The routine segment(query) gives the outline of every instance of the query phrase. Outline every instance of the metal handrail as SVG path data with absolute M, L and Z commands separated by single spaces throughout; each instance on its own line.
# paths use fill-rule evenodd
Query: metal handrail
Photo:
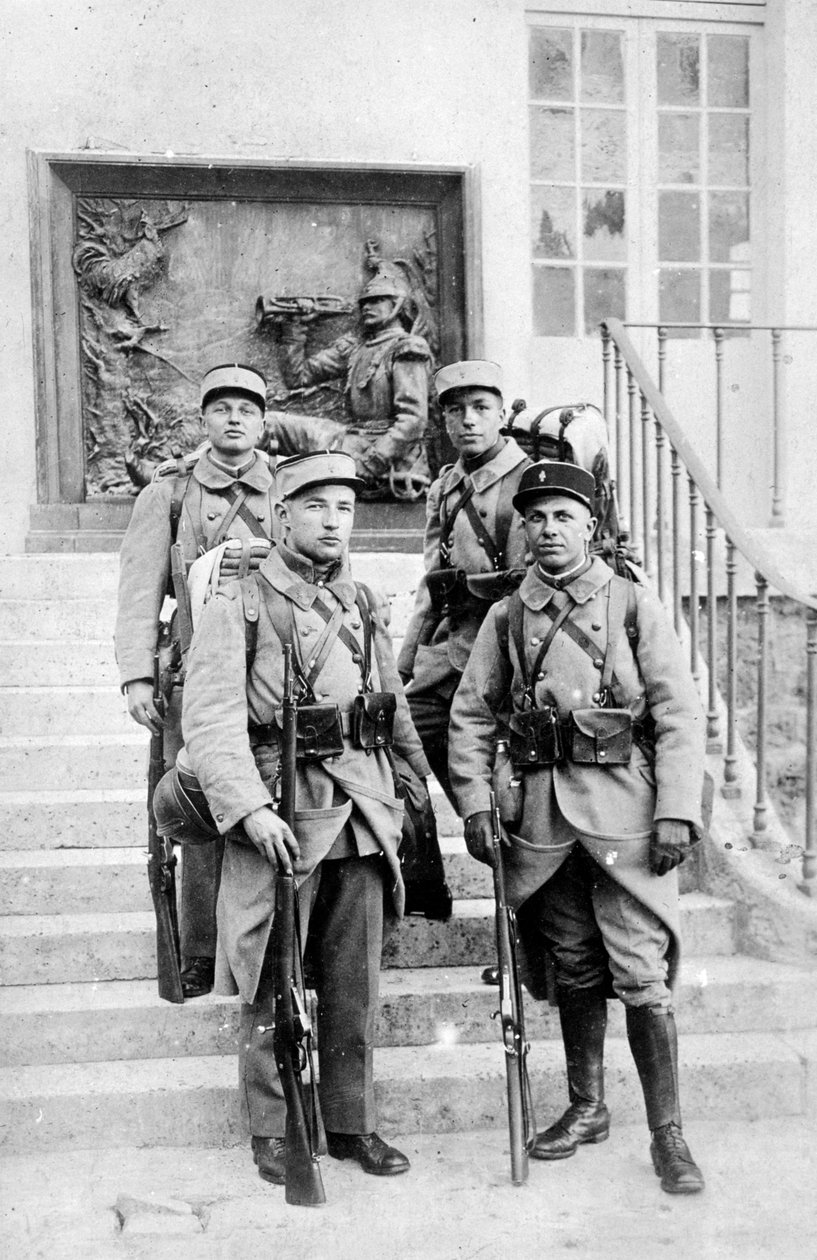
M 700 675 L 699 614 L 702 600 L 706 611 L 705 658 L 708 672 L 707 741 L 709 753 L 723 753 L 723 797 L 741 796 L 737 728 L 737 554 L 750 563 L 755 575 L 757 624 L 756 716 L 757 720 L 756 778 L 751 841 L 757 848 L 769 847 L 766 777 L 770 587 L 798 605 L 806 616 L 806 673 L 805 836 L 801 891 L 817 898 L 817 597 L 805 592 L 778 570 L 767 548 L 749 533 L 729 506 L 717 483 L 687 438 L 662 392 L 665 343 L 659 340 L 659 385 L 655 383 L 620 320 L 609 318 L 601 324 L 605 416 L 614 442 L 615 470 L 628 484 L 623 507 L 630 523 L 632 544 L 642 551 L 646 570 L 656 574 L 659 594 L 672 608 L 676 630 L 682 629 L 682 478 L 687 480 L 689 523 L 688 625 L 691 669 L 696 678 Z M 724 534 L 726 589 L 726 747 L 720 739 L 720 709 L 717 685 L 717 625 L 716 540 L 719 529 Z M 704 512 L 706 589 L 698 591 L 698 565 L 702 554 L 694 549 L 701 505 Z M 723 325 L 693 325 L 712 328 L 717 336 Z M 665 497 L 667 476 L 671 483 L 671 495 Z M 652 427 L 654 449 L 651 455 L 649 437 Z M 670 469 L 664 460 L 669 445 Z M 612 356 L 614 381 L 609 381 Z M 672 325 L 648 325 L 662 330 Z
M 732 511 L 700 458 L 685 436 L 682 428 L 655 384 L 620 320 L 611 318 L 602 323 L 601 327 L 618 347 L 654 415 L 659 421 L 671 444 L 697 486 L 704 501 L 714 514 L 726 534 L 756 572 L 761 573 L 768 583 L 790 598 L 817 612 L 817 598 L 810 596 L 788 580 L 775 566 L 766 548 L 751 537 Z

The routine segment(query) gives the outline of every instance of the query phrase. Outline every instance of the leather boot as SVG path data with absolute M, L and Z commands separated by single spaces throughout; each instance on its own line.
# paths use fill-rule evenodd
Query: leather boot
M 603 1055 L 607 1018 L 607 1002 L 602 988 L 589 989 L 559 989 L 558 996 L 561 1027 L 566 1057 L 570 1106 L 558 1121 L 538 1136 L 531 1152 L 533 1158 L 548 1160 L 562 1159 L 573 1155 L 580 1144 L 603 1142 L 609 1135 L 610 1115 L 604 1101 Z
M 682 1134 L 679 1100 L 677 1032 L 673 1012 L 660 1007 L 626 1008 L 627 1035 L 639 1075 L 645 1100 L 648 1124 L 652 1134 L 650 1153 L 656 1174 L 661 1178 L 661 1188 L 669 1193 L 690 1194 L 704 1190 L 704 1177 L 694 1161 Z

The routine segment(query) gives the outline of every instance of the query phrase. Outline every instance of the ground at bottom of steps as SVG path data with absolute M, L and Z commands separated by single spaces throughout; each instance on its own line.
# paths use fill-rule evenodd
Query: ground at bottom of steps
M 662 1192 L 649 1160 L 647 1131 L 642 1125 L 615 1126 L 607 1143 L 581 1149 L 574 1158 L 554 1164 L 531 1162 L 528 1184 L 517 1189 L 509 1183 L 506 1135 L 498 1131 L 434 1135 L 389 1135 L 410 1157 L 413 1169 L 403 1177 L 380 1179 L 365 1175 L 355 1164 L 328 1159 L 322 1164 L 327 1205 L 312 1211 L 285 1205 L 282 1190 L 259 1181 L 246 1144 L 232 1149 L 194 1148 L 90 1150 L 0 1158 L 0 1248 L 15 1260 L 114 1260 L 117 1256 L 149 1260 L 277 1256 L 290 1260 L 373 1260 L 399 1254 L 402 1260 L 459 1260 L 539 1254 L 583 1256 L 583 1260 L 632 1260 L 633 1255 L 671 1260 L 798 1260 L 817 1255 L 817 1215 L 814 1210 L 817 1158 L 813 1121 L 795 1117 L 757 1121 L 698 1121 L 687 1125 L 687 1138 L 708 1182 L 702 1195 L 675 1198 Z M 115 1204 L 127 1205 L 125 1230 Z

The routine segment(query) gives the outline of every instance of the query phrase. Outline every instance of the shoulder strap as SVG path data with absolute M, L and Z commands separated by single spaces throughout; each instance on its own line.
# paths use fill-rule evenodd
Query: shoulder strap
M 449 513 L 446 508 L 448 494 L 443 494 L 441 498 L 441 529 L 439 545 L 439 551 L 442 567 L 448 567 L 450 562 L 450 541 L 456 519 L 460 511 L 468 505 L 475 492 L 474 481 L 470 481 L 468 486 L 463 492 Z
M 171 535 L 171 545 L 176 542 L 184 500 L 192 475 L 192 467 L 188 467 L 183 456 L 179 454 L 176 458 L 177 471 L 173 483 L 169 514 Z M 198 549 L 198 537 L 196 540 Z
M 260 597 L 257 579 L 253 574 L 241 579 L 239 583 L 241 588 L 245 626 L 245 653 L 247 674 L 250 673 L 257 652 L 258 624 Z

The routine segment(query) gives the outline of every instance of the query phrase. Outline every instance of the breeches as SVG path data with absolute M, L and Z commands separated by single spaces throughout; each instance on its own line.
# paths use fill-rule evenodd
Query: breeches
M 378 1007 L 380 963 L 384 936 L 384 872 L 388 869 L 383 858 L 378 855 L 324 861 L 300 887 L 301 936 L 318 999 L 317 1035 L 320 1076 L 319 1096 L 326 1128 L 332 1132 L 358 1134 L 372 1132 L 376 1126 L 373 1074 L 373 1042 Z M 286 1112 L 273 1050 L 274 996 L 268 952 L 254 1003 L 241 1005 L 239 1048 L 239 1077 L 244 1117 L 253 1136 L 283 1136 Z M 394 921 L 390 914 L 386 925 L 390 929 Z
M 577 842 L 555 874 L 519 907 L 518 922 L 523 945 L 531 958 L 542 957 L 543 947 L 554 959 L 557 986 L 578 989 L 606 987 L 611 979 L 615 994 L 628 1006 L 670 1006 L 667 957 L 671 934 L 661 920 L 629 891 L 615 881 Z

